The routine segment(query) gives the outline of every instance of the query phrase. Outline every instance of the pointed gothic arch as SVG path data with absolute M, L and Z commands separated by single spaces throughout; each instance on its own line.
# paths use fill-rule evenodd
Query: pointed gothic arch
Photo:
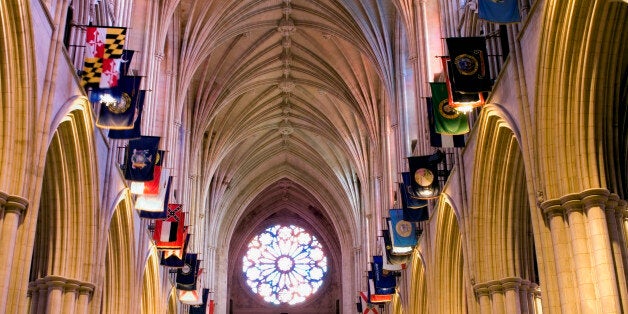
M 135 258 L 133 247 L 128 243 L 135 243 L 135 233 L 133 219 L 133 209 L 130 196 L 127 189 L 120 196 L 121 200 L 117 204 L 110 222 L 107 240 L 107 247 L 105 259 L 105 275 L 103 294 L 102 309 L 102 313 L 130 313 L 137 312 L 140 305 L 136 301 L 139 297 L 139 286 L 134 279 L 138 277 L 133 272 Z
M 51 138 L 47 154 L 42 185 L 42 190 L 37 220 L 30 276 L 31 309 L 36 309 L 43 305 L 48 308 L 53 304 L 68 310 L 85 311 L 95 304 L 91 302 L 97 265 L 92 262 L 96 257 L 99 230 L 97 222 L 98 196 L 97 172 L 96 165 L 91 162 L 95 152 L 93 140 L 93 128 L 89 106 L 84 99 L 78 98 L 69 102 L 65 107 L 70 111 L 66 114 L 60 114 L 56 124 L 56 130 Z
M 498 105 L 493 104 L 486 107 L 479 118 L 477 130 L 477 146 L 475 151 L 473 171 L 474 173 L 471 190 L 476 191 L 471 200 L 471 224 L 477 227 L 470 231 L 470 246 L 469 250 L 472 254 L 473 289 L 482 311 L 487 311 L 498 300 L 503 303 L 504 311 L 522 311 L 527 312 L 529 308 L 537 306 L 539 279 L 535 242 L 532 231 L 544 229 L 543 221 L 540 226 L 538 220 L 532 219 L 540 215 L 531 211 L 529 200 L 530 196 L 523 155 L 515 132 Z M 516 300 L 512 299 L 513 294 L 518 294 Z
M 429 275 L 429 279 L 433 284 L 434 289 L 428 292 L 428 298 L 439 301 L 432 303 L 433 307 L 429 309 L 429 312 L 440 313 L 465 313 L 467 310 L 467 305 L 465 301 L 465 277 L 463 265 L 462 239 L 456 215 L 450 204 L 443 202 L 439 208 L 435 210 L 435 238 L 434 268 Z

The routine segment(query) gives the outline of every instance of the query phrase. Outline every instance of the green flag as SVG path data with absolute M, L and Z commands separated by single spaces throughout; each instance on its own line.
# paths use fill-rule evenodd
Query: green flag
M 457 111 L 449 105 L 446 83 L 442 82 L 432 82 L 430 83 L 432 94 L 435 132 L 442 134 L 455 135 L 469 133 L 469 126 L 468 119 L 466 115 Z

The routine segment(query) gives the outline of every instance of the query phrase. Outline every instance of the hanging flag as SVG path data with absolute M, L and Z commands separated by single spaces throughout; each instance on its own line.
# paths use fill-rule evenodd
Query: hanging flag
M 135 50 L 125 50 L 124 49 L 120 58 L 120 74 L 121 76 L 125 76 L 129 75 L 130 66 L 134 55 Z
M 123 53 L 126 36 L 126 28 L 112 27 L 108 27 L 106 30 L 106 40 L 104 46 L 103 57 L 107 59 L 121 59 Z
M 412 222 L 427 220 L 429 219 L 428 212 L 428 201 L 423 199 L 418 198 L 414 193 L 411 182 L 411 177 L 409 172 L 402 172 L 402 183 L 399 183 L 399 188 L 401 196 L 403 213 L 404 220 Z
M 375 292 L 378 294 L 394 294 L 396 286 L 396 277 L 401 274 L 396 271 L 390 271 L 384 270 L 383 265 L 383 257 L 380 255 L 374 255 L 372 264 L 371 262 L 372 271 L 374 276 L 374 280 Z
M 180 268 L 184 267 L 185 263 L 185 256 L 189 242 L 191 234 L 187 234 L 187 227 L 186 231 L 185 240 L 183 246 L 179 248 L 173 249 L 168 249 L 160 250 L 160 265 L 167 267 L 176 268 Z
M 490 91 L 492 86 L 488 71 L 487 62 L 486 42 L 484 37 L 451 37 L 446 39 L 449 55 L 449 59 L 453 65 L 451 68 L 452 77 L 450 77 L 455 91 L 466 93 L 474 93 L 486 91 Z M 433 96 L 435 104 L 437 97 Z
M 197 306 L 202 304 L 203 288 L 203 268 L 199 268 L 197 275 L 196 284 L 197 288 L 194 290 L 177 290 L 179 299 L 180 302 L 184 304 Z
M 454 107 L 450 106 L 446 83 L 438 82 L 430 82 L 433 103 L 432 107 L 434 120 L 434 127 L 436 133 L 451 135 L 456 135 L 468 133 L 470 129 L 469 126 L 467 115 L 464 114 L 454 109 Z
M 97 27 L 93 26 L 86 27 L 86 39 L 85 54 L 85 58 L 103 58 L 104 56 L 106 38 L 107 32 L 106 28 Z
M 166 168 L 162 168 L 160 176 L 159 193 L 154 195 L 146 194 L 137 196 L 135 203 L 135 208 L 140 211 L 140 218 L 157 219 L 164 219 L 167 217 L 168 203 L 171 184 L 172 180 L 172 176 L 170 176 L 170 169 Z M 154 216 L 147 215 L 151 212 Z M 145 213 L 145 217 L 141 215 Z
M 386 219 L 389 228 L 391 241 L 393 248 L 393 254 L 411 254 L 417 242 L 415 227 L 413 223 L 403 220 L 403 209 L 389 209 L 390 218 Z
M 107 88 L 116 87 L 120 76 L 120 67 L 126 35 L 126 28 L 114 27 L 104 27 L 90 26 L 86 28 L 86 38 L 85 61 L 83 71 L 83 76 L 82 85 L 88 85 L 92 87 Z
M 108 133 L 108 137 L 112 139 L 135 139 L 141 137 L 141 123 L 142 117 L 143 107 L 145 96 L 145 91 L 140 90 L 138 94 L 136 105 L 137 118 L 135 120 L 133 124 L 133 128 L 125 130 L 109 129 Z
M 108 88 L 104 89 L 96 88 L 90 93 L 90 101 L 99 111 L 95 126 L 105 129 L 132 129 L 137 116 L 137 110 L 139 99 L 141 77 L 136 77 L 125 77 L 121 80 L 120 85 L 114 88 Z
M 159 192 L 160 182 L 162 169 L 162 165 L 165 154 L 165 151 L 161 150 L 158 150 L 155 156 L 155 160 L 153 174 L 153 179 L 149 181 L 131 181 L 130 190 L 132 194 L 145 195 L 157 195 Z
M 85 58 L 83 67 L 81 85 L 86 86 L 98 87 L 100 82 L 101 77 L 103 68 L 103 58 L 92 57 L 90 58 Z
M 180 290 L 196 290 L 196 283 L 198 267 L 197 253 L 186 253 L 185 260 L 185 264 L 181 269 L 177 269 L 176 280 L 176 288 Z
M 374 281 L 374 275 L 373 271 L 368 271 L 368 297 L 369 303 L 383 303 L 392 301 L 392 293 L 390 294 L 377 294 L 376 289 Z
M 366 292 L 361 291 L 359 292 L 360 296 L 358 298 L 359 305 L 358 308 L 359 313 L 364 314 L 378 314 L 378 310 L 374 304 L 370 303 Z
M 130 140 L 127 146 L 124 171 L 125 179 L 133 181 L 149 181 L 153 179 L 154 167 L 156 160 L 156 156 L 158 152 L 158 148 L 160 137 L 154 136 L 143 136 L 138 139 Z
M 382 261 L 383 269 L 387 271 L 398 272 L 402 271 L 402 270 L 406 269 L 407 265 L 404 260 L 399 263 L 394 263 L 390 261 L 390 250 L 391 248 L 386 249 L 386 241 L 384 240 L 385 241 L 381 241 L 382 251 Z M 388 229 L 384 231 L 388 232 Z
M 204 287 L 202 294 L 202 300 L 201 304 L 195 305 L 191 305 L 189 308 L 189 314 L 206 314 L 208 310 L 212 311 L 208 308 L 209 298 L 209 289 L 205 288 Z
M 518 0 L 478 0 L 478 10 L 479 18 L 486 20 L 490 22 L 499 23 L 509 23 L 520 22 L 521 18 L 518 5 Z
M 440 133 L 436 132 L 435 110 L 436 110 L 433 106 L 432 98 L 428 97 L 426 100 L 427 109 L 427 113 L 430 135 L 430 145 L 433 147 L 465 147 L 465 139 L 463 134 L 456 135 L 452 135 Z M 444 119 L 445 125 L 446 127 L 448 119 L 447 121 L 444 117 L 439 117 Z M 463 114 L 467 119 L 468 120 L 467 116 Z M 442 129 L 442 123 L 441 126 Z
M 444 159 L 444 154 L 439 151 L 433 155 L 419 156 L 414 156 L 408 157 L 408 161 L 409 165 L 411 182 L 414 197 L 422 199 L 430 199 L 438 197 L 440 194 L 441 189 L 438 174 L 438 166 Z
M 388 262 L 394 265 L 401 265 L 405 269 L 406 265 L 410 262 L 412 256 L 411 252 L 393 253 L 393 248 L 389 229 L 382 230 L 382 235 L 384 240 L 385 248 L 385 253 L 386 251 L 385 257 L 387 258 Z
M 168 204 L 167 215 L 165 219 L 155 221 L 155 229 L 153 233 L 153 239 L 158 250 L 159 249 L 174 249 L 179 248 L 183 245 L 185 238 L 185 214 L 182 208 L 182 204 Z

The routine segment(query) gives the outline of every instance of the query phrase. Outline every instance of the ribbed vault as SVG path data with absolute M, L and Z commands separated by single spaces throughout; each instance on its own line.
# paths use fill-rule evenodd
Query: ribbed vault
M 218 259 L 215 282 L 221 282 L 234 273 L 233 265 L 240 247 L 252 234 L 242 232 L 262 229 L 270 219 L 298 220 L 323 237 L 336 263 L 343 263 L 339 252 L 349 252 L 361 243 L 362 211 L 372 209 L 376 197 L 375 178 L 381 176 L 385 150 L 382 135 L 388 122 L 385 117 L 394 95 L 395 43 L 402 35 L 395 33 L 400 29 L 394 2 L 383 1 L 312 1 L 308 0 L 180 1 L 164 1 L 171 6 L 161 13 L 168 27 L 162 38 L 167 59 L 162 65 L 176 74 L 174 114 L 189 134 L 191 153 L 189 168 L 198 186 L 194 187 L 192 210 L 199 208 L 208 219 L 195 233 L 192 246 L 198 248 L 198 240 L 215 249 L 218 256 L 224 256 L 223 247 L 228 247 L 230 260 Z M 354 274 L 336 274 L 338 282 L 352 282 Z M 227 298 L 226 292 L 216 291 L 216 299 Z M 346 290 L 344 298 L 355 292 Z M 284 201 L 286 190 L 290 197 Z

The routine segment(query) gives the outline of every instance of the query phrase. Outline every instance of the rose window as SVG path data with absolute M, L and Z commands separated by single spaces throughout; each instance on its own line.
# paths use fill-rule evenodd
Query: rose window
M 277 225 L 268 228 L 260 234 L 254 237 L 248 245 L 248 250 L 243 259 L 243 271 L 247 284 L 253 292 L 261 296 L 265 301 L 275 304 L 296 304 L 304 301 L 318 290 L 322 284 L 327 268 L 327 260 L 320 243 L 315 236 L 311 235 L 303 229 L 292 225 L 288 226 Z

